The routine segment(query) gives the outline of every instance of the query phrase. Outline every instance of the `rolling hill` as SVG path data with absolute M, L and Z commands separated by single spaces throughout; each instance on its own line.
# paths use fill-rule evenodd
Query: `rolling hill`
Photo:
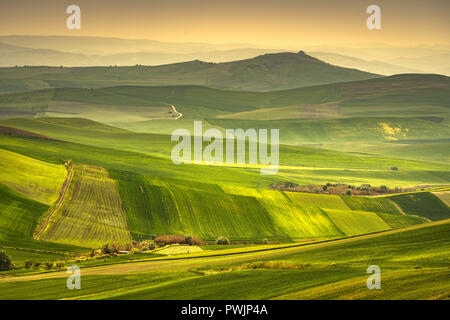
M 339 82 L 365 80 L 382 77 L 378 75 L 332 65 L 312 57 L 301 51 L 297 53 L 286 52 L 267 54 L 244 60 L 220 63 L 210 63 L 197 60 L 157 66 L 101 67 L 82 67 L 76 68 L 50 67 L 30 67 L 0 68 L 0 81 L 2 92 L 9 92 L 20 91 L 27 87 L 31 89 L 35 88 L 78 87 L 82 88 L 103 87 L 123 85 L 151 85 L 155 86 L 168 85 L 202 85 L 215 88 L 254 91 L 268 91 L 288 89 Z
M 146 239 L 154 234 L 194 234 L 205 240 L 213 240 L 221 235 L 240 241 L 260 241 L 265 238 L 277 241 L 288 241 L 307 238 L 325 238 L 363 234 L 424 222 L 424 219 L 406 217 L 400 214 L 396 206 L 387 198 L 344 197 L 308 194 L 287 193 L 271 190 L 265 190 L 270 183 L 279 179 L 288 179 L 292 181 L 327 181 L 334 175 L 354 181 L 362 177 L 373 183 L 383 175 L 385 184 L 391 179 L 412 179 L 417 173 L 430 184 L 433 175 L 440 176 L 445 182 L 447 173 L 443 167 L 425 163 L 403 162 L 404 174 L 400 177 L 390 170 L 376 170 L 381 163 L 390 159 L 364 157 L 359 159 L 353 154 L 343 154 L 310 148 L 286 149 L 297 163 L 280 167 L 280 177 L 263 177 L 250 168 L 234 168 L 187 165 L 180 172 L 170 161 L 168 154 L 160 151 L 170 150 L 167 136 L 161 135 L 136 134 L 84 120 L 50 118 L 43 123 L 39 120 L 21 120 L 28 129 L 59 138 L 58 140 L 38 135 L 0 135 L 0 146 L 6 149 L 5 153 L 21 157 L 11 151 L 52 163 L 62 163 L 69 159 L 74 161 L 76 174 L 60 206 L 54 210 L 47 227 L 40 238 L 51 242 L 88 246 L 99 246 L 106 241 L 129 241 L 128 229 L 134 240 Z M 167 149 L 139 151 L 139 140 L 150 142 L 155 146 L 166 141 Z M 317 167 L 310 169 L 300 166 L 299 159 L 318 165 L 322 160 L 323 170 Z M 77 143 L 63 142 L 71 136 Z M 427 216 L 426 209 L 422 208 L 419 215 Z M 134 151 L 122 150 L 126 145 Z M 97 146 L 89 146 L 80 143 L 97 144 Z M 428 167 L 428 177 L 424 172 Z M 440 168 L 441 172 L 433 171 Z

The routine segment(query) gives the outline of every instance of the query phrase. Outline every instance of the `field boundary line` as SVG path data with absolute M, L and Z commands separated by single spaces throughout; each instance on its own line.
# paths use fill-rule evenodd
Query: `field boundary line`
M 392 204 L 393 204 L 394 208 L 395 206 L 396 208 L 403 216 L 407 216 L 407 215 L 399 205 L 395 202 L 390 199 L 387 200 Z M 429 221 L 431 220 L 426 219 Z
M 54 205 L 50 208 L 47 214 L 47 216 L 42 226 L 42 228 L 32 237 L 36 240 L 39 240 L 40 237 L 47 228 L 54 213 L 61 207 L 62 203 L 65 198 L 68 189 L 74 175 L 74 172 L 72 164 L 68 164 L 66 167 L 67 171 L 67 175 L 65 180 L 61 188 L 59 196 L 57 200 Z

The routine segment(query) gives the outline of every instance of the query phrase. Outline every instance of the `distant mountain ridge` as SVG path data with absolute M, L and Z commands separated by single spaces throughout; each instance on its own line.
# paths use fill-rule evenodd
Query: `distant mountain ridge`
M 266 54 L 249 59 L 211 65 L 206 71 L 218 75 L 213 79 L 209 79 L 207 85 L 218 88 L 257 91 L 266 91 L 279 90 L 341 82 L 364 80 L 380 77 L 380 75 L 373 74 L 354 69 L 344 68 L 329 64 L 307 54 L 303 50 L 296 53 L 286 52 L 270 54 Z
M 124 85 L 201 85 L 214 88 L 250 91 L 268 91 L 288 89 L 333 83 L 373 79 L 382 76 L 354 69 L 344 68 L 328 64 L 301 51 L 297 53 L 286 52 L 267 54 L 248 59 L 221 63 L 209 63 L 198 60 L 157 66 L 107 67 L 75 68 L 38 67 L 28 68 L 21 68 L 21 79 L 13 79 L 8 74 L 14 73 L 16 68 L 5 71 L 0 75 L 0 82 L 7 81 L 9 86 L 14 86 L 14 81 L 21 87 L 23 81 L 39 81 L 33 89 L 53 87 L 98 87 Z
M 303 48 L 308 54 L 328 63 L 343 67 L 356 69 L 377 74 L 388 75 L 403 73 L 433 73 L 450 75 L 450 46 L 446 45 L 428 46 L 424 45 L 401 47 L 379 44 L 350 44 L 346 46 L 320 45 L 308 45 L 281 47 L 243 43 L 215 44 L 209 43 L 179 43 L 158 41 L 149 39 L 131 39 L 73 36 L 42 36 L 10 35 L 0 37 L 0 67 L 32 65 L 83 67 L 90 66 L 107 66 L 111 65 L 130 66 L 138 64 L 154 66 L 196 60 L 219 63 L 248 59 L 269 53 L 296 52 L 298 47 Z

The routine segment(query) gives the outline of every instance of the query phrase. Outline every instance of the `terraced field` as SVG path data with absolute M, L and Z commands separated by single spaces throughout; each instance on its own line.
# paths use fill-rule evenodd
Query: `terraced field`
M 126 219 L 126 215 L 122 208 L 122 204 L 116 182 L 110 178 L 106 170 L 100 167 L 88 166 L 74 166 L 74 175 L 68 191 L 60 207 L 53 212 L 49 222 L 39 239 L 54 242 L 81 245 L 87 247 L 99 247 L 104 244 L 109 242 L 122 243 L 131 243 L 131 236 L 128 230 Z

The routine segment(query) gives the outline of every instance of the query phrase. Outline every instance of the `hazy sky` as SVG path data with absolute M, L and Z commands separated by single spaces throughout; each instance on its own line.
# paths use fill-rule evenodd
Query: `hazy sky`
M 136 39 L 141 38 L 177 42 L 199 42 L 222 43 L 236 42 L 278 46 L 287 45 L 365 43 L 383 43 L 395 45 L 432 44 L 449 44 L 450 20 L 450 0 L 371 0 L 315 0 L 311 1 L 297 0 L 221 0 L 83 0 L 0 0 L 0 34 L 103 36 Z M 366 9 L 369 4 L 376 4 L 381 7 L 382 17 L 382 30 L 369 31 L 366 26 Z M 81 8 L 81 30 L 66 30 L 66 7 L 71 4 L 78 4 Z

